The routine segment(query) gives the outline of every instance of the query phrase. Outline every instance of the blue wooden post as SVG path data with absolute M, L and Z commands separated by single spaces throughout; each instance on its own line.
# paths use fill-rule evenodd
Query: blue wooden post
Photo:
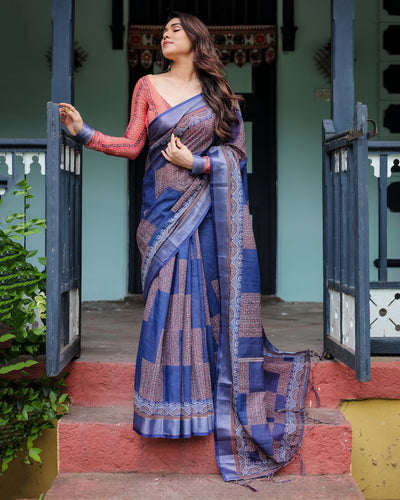
M 51 101 L 56 103 L 61 102 L 68 102 L 73 104 L 74 98 L 73 72 L 74 64 L 74 0 L 52 0 L 52 69 L 51 92 Z
M 356 370 L 358 381 L 370 381 L 370 325 L 369 302 L 369 227 L 368 204 L 368 157 L 367 132 L 365 131 L 356 143 L 354 152 L 355 176 L 355 190 L 353 194 L 356 201 L 355 208 L 355 275 L 356 295 L 355 299 L 356 331 Z M 354 122 L 354 129 L 360 129 L 368 118 L 366 106 L 358 102 L 356 116 Z
M 332 63 L 331 61 L 332 84 L 331 115 L 337 132 L 352 128 L 354 115 L 354 16 L 354 0 L 332 0 L 331 5 Z
M 388 155 L 380 155 L 380 166 L 379 189 L 379 254 L 378 277 L 378 281 L 387 281 L 388 276 L 387 273 L 387 194 L 388 180 L 387 173 Z

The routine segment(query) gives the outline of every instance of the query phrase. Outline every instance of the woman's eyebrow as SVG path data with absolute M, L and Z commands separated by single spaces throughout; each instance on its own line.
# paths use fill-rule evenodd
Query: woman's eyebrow
M 181 26 L 181 24 L 179 23 L 175 23 L 171 25 L 170 24 L 170 28 L 174 27 L 175 26 Z M 163 31 L 165 32 L 168 28 L 166 25 Z

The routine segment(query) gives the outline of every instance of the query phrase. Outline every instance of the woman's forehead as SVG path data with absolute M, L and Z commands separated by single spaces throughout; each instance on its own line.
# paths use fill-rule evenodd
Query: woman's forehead
M 174 18 L 173 18 L 165 25 L 165 29 L 167 29 L 173 26 L 174 25 L 181 25 L 180 19 L 176 17 Z

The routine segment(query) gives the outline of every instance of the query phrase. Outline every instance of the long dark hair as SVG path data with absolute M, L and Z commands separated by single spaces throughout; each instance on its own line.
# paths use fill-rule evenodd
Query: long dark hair
M 196 17 L 190 14 L 175 11 L 168 14 L 168 21 L 174 18 L 179 18 L 182 27 L 188 36 L 192 44 L 194 53 L 193 62 L 197 75 L 201 83 L 204 96 L 207 103 L 215 113 L 215 132 L 222 142 L 226 142 L 232 139 L 231 128 L 230 123 L 238 124 L 239 121 L 234 111 L 238 106 L 238 101 L 244 100 L 241 96 L 235 95 L 226 80 L 223 74 L 221 62 L 209 32 L 205 24 Z M 162 60 L 162 71 L 167 71 L 170 61 L 163 57 Z

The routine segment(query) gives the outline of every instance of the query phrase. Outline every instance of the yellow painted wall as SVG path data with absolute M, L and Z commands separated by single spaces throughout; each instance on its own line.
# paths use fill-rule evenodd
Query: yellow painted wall
M 0 496 L 1 500 L 12 500 L 24 498 L 33 498 L 37 499 L 41 493 L 47 492 L 58 473 L 57 429 L 45 429 L 42 435 L 34 442 L 34 446 L 43 450 L 41 454 L 42 463 L 35 463 L 31 465 L 27 465 L 23 463 L 23 459 L 26 454 L 21 452 L 17 459 L 10 463 L 9 467 L 0 478 Z
M 352 475 L 367 500 L 400 500 L 400 400 L 375 400 L 349 401 L 342 404 L 341 409 L 347 419 L 351 423 L 353 432 L 352 463 Z

